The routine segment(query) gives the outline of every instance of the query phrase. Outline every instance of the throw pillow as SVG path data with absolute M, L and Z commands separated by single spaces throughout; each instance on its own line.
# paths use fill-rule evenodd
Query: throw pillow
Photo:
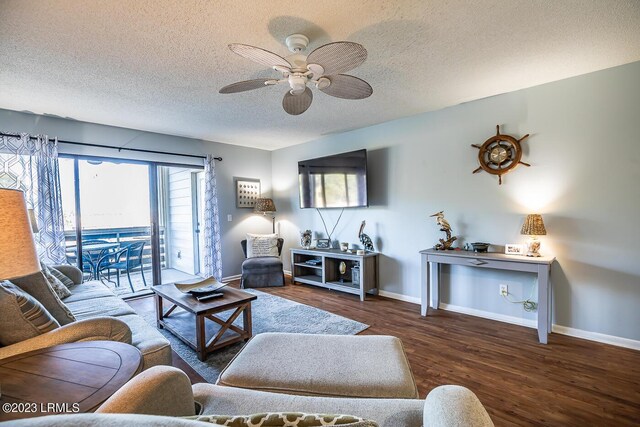
M 71 295 L 71 293 L 67 287 L 53 274 L 51 269 L 45 264 L 41 264 L 42 272 L 49 284 L 60 299 L 64 299 Z
M 56 268 L 54 267 L 49 267 L 49 269 L 52 275 L 62 282 L 63 285 L 69 289 L 71 289 L 77 285 L 68 277 Z
M 41 271 L 37 273 L 12 279 L 11 282 L 40 302 L 49 313 L 57 320 L 60 325 L 65 325 L 74 322 L 76 319 L 70 311 L 57 295 Z
M 277 246 L 278 240 L 277 234 L 268 234 L 264 235 L 247 233 L 247 258 L 271 256 L 279 257 Z
M 230 416 L 226 415 L 212 415 L 188 417 L 190 419 L 202 422 L 207 422 L 230 427 L 305 427 L 328 426 L 357 427 L 379 427 L 376 422 L 358 417 L 347 415 L 314 414 L 274 412 L 275 413 L 263 413 L 243 416 L 243 415 Z
M 0 281 L 0 318 L 0 345 L 5 346 L 26 340 L 58 328 L 60 325 L 42 305 L 33 297 L 19 288 L 9 281 Z

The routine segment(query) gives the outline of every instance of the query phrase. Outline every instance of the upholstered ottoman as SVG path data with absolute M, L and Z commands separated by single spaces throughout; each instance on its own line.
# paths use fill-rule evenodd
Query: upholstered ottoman
M 401 342 L 398 338 L 390 336 L 364 336 L 322 335 L 279 333 L 265 333 L 254 336 L 221 373 L 217 383 L 219 385 L 272 392 L 312 396 L 375 398 L 419 398 L 417 388 Z

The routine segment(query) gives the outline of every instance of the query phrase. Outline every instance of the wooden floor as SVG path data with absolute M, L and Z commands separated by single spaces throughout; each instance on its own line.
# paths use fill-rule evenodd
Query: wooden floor
M 428 317 L 420 317 L 419 305 L 378 297 L 369 297 L 363 303 L 356 296 L 304 285 L 289 285 L 279 288 L 264 288 L 260 290 L 372 325 L 361 334 L 385 334 L 401 337 L 422 397 L 439 384 L 462 384 L 475 392 L 489 412 L 496 426 L 640 426 L 640 352 L 551 333 L 548 346 L 537 343 L 537 330 L 441 310 L 431 311 Z M 193 382 L 203 382 L 202 378 L 174 353 L 174 365 L 188 372 Z M 152 297 L 130 302 L 134 308 L 139 304 L 153 304 Z

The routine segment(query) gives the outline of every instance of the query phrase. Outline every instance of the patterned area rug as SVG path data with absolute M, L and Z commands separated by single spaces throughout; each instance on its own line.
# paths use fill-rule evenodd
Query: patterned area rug
M 354 335 L 366 329 L 370 326 L 359 322 L 312 307 L 253 289 L 245 289 L 259 298 L 252 303 L 252 323 L 254 335 L 266 332 L 281 332 L 319 334 Z M 174 351 L 192 367 L 197 372 L 210 383 L 215 383 L 221 371 L 240 350 L 245 343 L 240 343 L 229 346 L 210 354 L 204 362 L 197 359 L 197 353 L 169 332 L 165 330 L 159 330 L 169 340 Z M 156 326 L 155 311 L 143 311 L 138 313 L 150 324 Z M 220 316 L 228 317 L 232 312 L 225 312 Z M 241 325 L 242 320 L 238 320 L 233 323 Z M 177 308 L 174 313 L 179 313 Z

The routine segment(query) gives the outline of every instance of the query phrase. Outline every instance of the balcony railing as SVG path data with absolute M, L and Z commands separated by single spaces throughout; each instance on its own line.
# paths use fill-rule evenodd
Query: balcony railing
M 129 243 L 144 241 L 145 243 L 143 254 L 143 263 L 145 271 L 152 269 L 151 252 L 151 242 L 150 227 L 124 227 L 122 228 L 88 229 L 82 230 L 82 241 L 102 240 L 111 243 L 117 243 L 121 246 L 125 246 Z M 162 269 L 166 268 L 166 255 L 165 232 L 164 227 L 160 227 L 160 263 Z M 65 240 L 67 248 L 72 248 L 77 245 L 76 234 L 75 230 L 65 230 Z M 75 251 L 67 251 L 67 255 L 70 263 L 75 263 Z

